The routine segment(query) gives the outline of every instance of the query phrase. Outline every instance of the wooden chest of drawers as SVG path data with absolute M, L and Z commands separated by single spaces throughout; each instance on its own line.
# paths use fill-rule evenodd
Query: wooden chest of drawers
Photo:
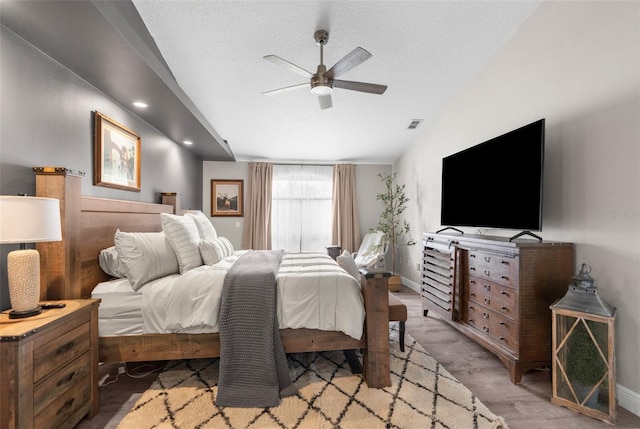
M 72 428 L 86 415 L 92 417 L 98 412 L 98 346 L 97 313 L 99 300 L 79 300 L 57 301 L 66 303 L 66 308 L 45 310 L 40 315 L 25 319 L 9 319 L 6 313 L 0 314 L 0 410 L 0 428 Z
M 424 298 L 425 313 L 430 310 L 435 311 L 451 324 L 498 356 L 509 369 L 511 382 L 520 383 L 523 371 L 551 364 L 551 316 L 549 305 L 564 295 L 574 273 L 573 246 L 569 243 L 543 242 L 519 240 L 510 243 L 507 238 L 497 237 L 436 234 L 426 233 L 423 238 L 422 294 Z

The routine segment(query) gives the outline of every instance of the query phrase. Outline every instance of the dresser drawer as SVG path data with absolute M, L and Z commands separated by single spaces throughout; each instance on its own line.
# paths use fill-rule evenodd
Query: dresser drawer
M 89 381 L 90 376 L 88 374 L 84 380 L 79 380 L 79 383 L 73 388 L 68 390 L 55 398 L 44 408 L 38 414 L 34 413 L 34 428 L 42 429 L 47 428 L 69 427 L 70 428 L 74 427 L 78 419 L 74 418 L 68 421 L 72 416 L 83 415 L 87 414 L 90 410 L 91 406 L 91 385 Z
M 34 388 L 34 414 L 39 414 L 45 409 L 59 396 L 68 390 L 76 387 L 80 384 L 87 383 L 87 378 L 91 372 L 91 358 L 90 353 L 86 352 L 77 359 L 45 379 Z
M 468 250 L 468 274 L 479 277 L 488 279 L 497 283 L 508 285 L 514 287 L 518 285 L 519 278 L 518 259 L 517 255 L 503 255 L 496 253 L 484 252 L 476 250 Z
M 517 331 L 516 322 L 512 319 L 506 317 L 488 308 L 478 304 L 471 302 L 467 306 L 467 324 L 471 326 L 497 343 L 508 348 L 513 351 L 517 349 Z
M 63 366 L 72 361 L 90 349 L 90 323 L 86 322 L 63 334 L 57 338 L 34 349 L 34 355 L 33 382 L 37 383 L 42 379 Z
M 464 275 L 465 289 L 465 294 L 468 299 L 484 305 L 498 312 L 509 316 L 513 318 L 518 314 L 517 305 L 517 293 L 515 289 L 502 285 L 477 277 Z

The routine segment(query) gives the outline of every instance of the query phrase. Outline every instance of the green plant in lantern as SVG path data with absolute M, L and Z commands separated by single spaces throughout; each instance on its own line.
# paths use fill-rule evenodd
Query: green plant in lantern
M 593 342 L 583 323 L 580 323 L 573 331 L 568 339 L 566 344 L 568 353 L 566 361 L 566 372 L 570 381 L 576 381 L 584 386 L 593 386 L 598 382 L 607 371 L 607 367 L 600 354 L 596 346 Z

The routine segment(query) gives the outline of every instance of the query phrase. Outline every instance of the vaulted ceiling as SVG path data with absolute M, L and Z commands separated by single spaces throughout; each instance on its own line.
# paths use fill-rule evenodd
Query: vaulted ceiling
M 4 0 L 2 6 L 2 23 L 27 39 L 132 110 L 133 99 L 145 99 L 150 107 L 138 114 L 180 144 L 185 138 L 194 141 L 190 149 L 206 160 L 265 160 L 295 162 L 333 162 L 338 161 L 392 163 L 488 60 L 540 3 L 535 1 L 166 1 L 16 2 Z M 312 35 L 320 28 L 329 31 L 329 39 L 324 49 L 324 64 L 329 68 L 356 47 L 367 49 L 373 56 L 338 78 L 388 85 L 387 91 L 379 95 L 334 88 L 331 108 L 321 110 L 317 97 L 307 87 L 272 96 L 261 95 L 264 91 L 309 82 L 306 78 L 262 58 L 272 53 L 315 74 L 321 52 Z M 407 129 L 414 119 L 424 120 L 415 130 Z M 99 67 L 108 67 L 110 76 L 99 76 Z M 96 45 L 95 28 L 100 29 L 102 38 Z

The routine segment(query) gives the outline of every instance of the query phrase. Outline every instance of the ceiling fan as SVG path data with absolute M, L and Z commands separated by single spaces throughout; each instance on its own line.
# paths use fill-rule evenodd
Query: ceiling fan
M 275 55 L 267 55 L 262 58 L 284 67 L 293 72 L 308 78 L 311 82 L 294 85 L 265 92 L 261 94 L 270 96 L 306 87 L 310 85 L 312 93 L 318 96 L 320 108 L 325 109 L 332 107 L 331 95 L 334 87 L 356 91 L 377 94 L 383 94 L 388 86 L 362 82 L 339 80 L 335 78 L 360 64 L 372 56 L 369 52 L 359 46 L 346 55 L 328 70 L 323 63 L 323 47 L 328 43 L 329 33 L 325 30 L 319 30 L 314 33 L 314 39 L 320 47 L 320 63 L 315 74 L 308 71 Z

